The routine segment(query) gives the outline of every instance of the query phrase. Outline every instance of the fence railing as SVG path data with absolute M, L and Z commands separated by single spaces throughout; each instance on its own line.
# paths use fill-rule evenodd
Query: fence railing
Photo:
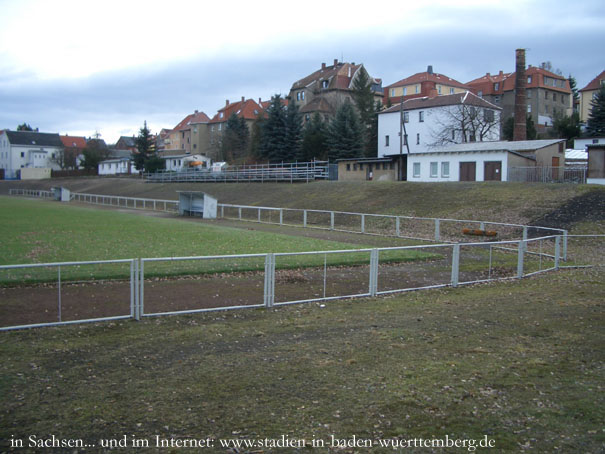
M 373 235 L 392 236 L 408 239 L 428 241 L 448 241 L 457 242 L 464 238 L 482 237 L 488 240 L 494 240 L 493 234 L 500 239 L 514 239 L 553 235 L 568 235 L 565 229 L 488 221 L 404 216 L 321 210 L 281 208 L 226 204 L 218 204 L 220 218 L 296 227 L 311 228 Z M 566 244 L 564 238 L 562 252 L 564 259 L 566 251 Z
M 508 181 L 515 182 L 529 182 L 552 183 L 576 183 L 585 184 L 587 175 L 587 167 L 581 167 L 577 166 L 571 167 L 555 167 L 551 166 L 537 167 L 512 167 L 508 169 Z
M 198 170 L 168 171 L 167 170 L 145 174 L 145 179 L 149 182 L 261 182 L 307 182 L 319 179 L 330 179 L 329 164 L 326 160 L 307 162 L 284 163 L 274 164 L 260 164 L 233 166 L 221 171 L 213 171 L 208 169 Z
M 172 200 L 153 199 L 116 196 L 80 193 L 72 193 L 70 197 L 74 200 L 85 203 L 134 209 L 148 210 L 170 212 L 178 212 L 178 201 Z
M 121 259 L 117 260 L 67 262 L 9 265 L 0 265 L 0 293 L 2 297 L 0 308 L 0 330 L 18 329 L 135 318 L 139 318 L 136 309 L 139 305 L 138 286 L 139 259 Z
M 3 302 L 0 308 L 0 330 L 6 330 L 89 322 L 224 310 L 266 307 L 349 298 L 370 297 L 401 292 L 522 278 L 563 268 L 561 260 L 562 235 L 535 238 L 493 242 L 449 243 L 384 248 L 215 256 L 150 258 L 120 260 L 13 265 L 0 266 L 0 292 Z M 605 235 L 570 235 L 570 262 L 564 267 L 604 266 Z

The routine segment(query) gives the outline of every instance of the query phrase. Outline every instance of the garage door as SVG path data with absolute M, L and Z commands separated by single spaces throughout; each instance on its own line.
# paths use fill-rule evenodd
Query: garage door
M 502 181 L 501 172 L 502 174 L 502 166 L 501 161 L 485 161 L 484 164 L 484 181 Z
M 460 181 L 476 181 L 476 162 L 460 162 Z

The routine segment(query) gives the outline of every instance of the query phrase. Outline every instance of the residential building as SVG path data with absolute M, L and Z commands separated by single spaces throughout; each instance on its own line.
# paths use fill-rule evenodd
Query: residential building
M 590 115 L 591 107 L 592 109 L 591 102 L 596 96 L 601 87 L 605 86 L 605 70 L 596 77 L 587 85 L 583 88 L 579 90 L 580 100 L 580 120 L 585 123 Z
M 429 65 L 426 72 L 417 73 L 385 87 L 384 102 L 385 105 L 391 105 L 414 98 L 427 97 L 431 98 L 436 96 L 462 93 L 469 90 L 468 86 L 443 74 L 435 73 L 432 66 Z
M 60 167 L 78 169 L 83 158 L 83 154 L 84 150 L 87 146 L 86 137 L 62 135 L 60 137 L 64 147 L 62 158 L 57 161 L 64 164 Z
M 63 152 L 64 145 L 59 135 L 55 133 L 44 133 L 29 131 L 15 131 L 5 130 L 0 133 L 0 177 L 8 179 L 17 179 L 22 177 L 22 170 L 33 169 L 46 169 L 49 171 L 44 173 L 36 172 L 28 172 L 38 175 L 50 176 L 50 169 L 60 170 L 60 166 L 55 161 L 59 154 Z
M 500 139 L 500 108 L 469 92 L 432 97 L 414 98 L 378 113 L 378 157 L 396 154 L 408 154 L 429 152 L 435 147 L 448 144 L 481 141 L 496 141 Z M 403 132 L 403 140 L 400 140 L 400 132 Z
M 210 118 L 203 112 L 195 111 L 189 122 L 191 142 L 191 153 L 198 154 L 208 155 L 210 151 L 210 133 L 209 128 Z
M 131 152 L 133 152 L 137 150 L 136 142 L 136 138 L 135 136 L 129 137 L 131 136 L 121 136 L 114 146 L 115 149 L 122 150 L 128 150 Z
M 526 70 L 526 89 L 527 111 L 536 126 L 537 132 L 544 132 L 547 128 L 552 127 L 554 118 L 558 115 L 571 115 L 573 106 L 573 95 L 568 80 L 564 77 L 538 67 L 530 66 Z M 466 84 L 478 96 L 502 108 L 502 118 L 503 122 L 514 115 L 515 91 L 515 73 L 505 73 L 501 70 L 496 76 L 489 73 Z
M 191 132 L 190 121 L 194 116 L 195 114 L 188 115 L 171 130 L 168 140 L 165 143 L 165 150 L 178 150 L 187 153 L 191 153 Z
M 562 176 L 563 171 L 565 139 L 561 139 L 550 140 L 478 142 L 447 145 L 443 147 L 436 148 L 429 152 L 414 153 L 408 156 L 407 175 L 408 181 L 427 182 L 466 181 L 511 181 L 511 169 L 519 167 L 555 167 L 552 172 Z
M 263 111 L 262 107 L 259 103 L 252 99 L 247 99 L 243 96 L 240 101 L 232 103 L 228 100 L 223 108 L 219 109 L 216 115 L 208 122 L 209 128 L 209 151 L 208 155 L 215 161 L 219 161 L 223 160 L 221 153 L 221 149 L 222 137 L 229 117 L 234 114 L 244 119 L 249 131 L 251 131 L 252 125 Z
M 156 150 L 158 151 L 162 151 L 166 149 L 166 146 L 170 144 L 170 133 L 173 131 L 170 129 L 162 128 L 159 134 L 157 135 L 156 140 Z
M 362 64 L 339 62 L 336 58 L 333 65 L 327 66 L 323 62 L 320 69 L 294 83 L 289 93 L 289 99 L 300 107 L 300 111 L 303 116 L 303 121 L 309 120 L 312 114 L 317 112 L 325 118 L 331 118 L 339 107 L 347 101 L 353 101 L 353 89 L 355 81 L 362 71 L 367 72 Z M 372 78 L 368 73 L 375 101 L 382 101 L 383 95 L 381 79 Z

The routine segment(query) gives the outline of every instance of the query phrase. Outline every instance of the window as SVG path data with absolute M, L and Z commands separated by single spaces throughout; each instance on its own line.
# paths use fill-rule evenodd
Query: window
M 430 165 L 430 176 L 431 178 L 435 178 L 438 177 L 438 163 L 436 162 L 431 162 Z
M 479 90 L 478 95 L 481 99 L 483 97 L 483 93 L 484 92 L 480 91 Z
M 301 93 L 301 100 L 304 100 L 305 98 L 305 93 L 303 90 Z
M 305 121 L 309 121 L 310 119 L 310 114 L 305 114 Z
M 222 125 L 220 122 L 218 125 L 218 130 L 221 131 L 222 129 Z
M 329 81 L 327 80 L 323 80 L 322 83 L 322 88 L 328 88 L 329 84 Z
M 182 138 L 186 137 L 185 136 L 185 132 L 183 130 L 182 132 Z
M 442 162 L 441 165 L 441 177 L 446 178 L 447 178 L 450 176 L 449 169 L 449 162 Z
M 455 89 L 452 87 L 450 87 L 449 93 L 452 94 L 456 93 L 455 92 Z
M 211 131 L 214 131 L 214 125 L 211 126 Z
M 193 146 L 194 150 L 195 149 L 197 148 L 197 144 L 194 143 Z
M 223 119 L 222 118 L 224 117 L 224 113 L 222 112 L 219 113 L 219 118 Z
M 553 93 L 553 97 L 552 95 L 553 102 L 556 102 L 556 93 Z
M 419 145 L 420 143 L 420 133 L 417 133 L 416 144 Z
M 408 144 L 408 135 L 406 134 L 404 134 L 404 145 L 407 146 Z
M 297 99 L 299 102 L 301 98 L 300 97 L 301 93 L 299 91 L 297 94 Z
M 361 163 L 359 163 L 359 169 L 360 171 L 363 170 L 363 164 Z
M 404 96 L 407 95 L 407 87 L 404 87 L 403 90 L 403 94 Z
M 346 164 L 346 170 L 349 171 L 351 170 L 351 166 L 348 162 L 348 164 Z
M 531 113 L 532 110 L 531 105 L 532 104 L 528 104 L 527 107 L 527 112 L 530 113 Z
M 424 111 L 420 111 L 419 114 L 419 122 L 424 122 Z
M 451 138 L 453 142 L 454 140 L 455 142 L 455 130 L 452 130 Z
M 527 84 L 531 84 L 532 82 L 532 77 L 530 74 L 527 78 Z
M 384 162 L 383 165 L 383 170 L 387 170 L 388 168 L 388 164 L 390 163 Z
M 501 103 L 500 102 L 500 96 L 495 96 L 494 98 L 494 102 L 497 104 Z
M 353 170 L 356 171 L 358 170 L 358 164 L 354 164 L 353 166 Z
M 419 162 L 415 162 L 414 164 L 413 162 L 413 177 L 418 178 L 420 177 L 420 170 L 421 172 L 420 164 Z
M 385 138 L 385 147 L 389 147 L 389 135 L 386 135 Z
M 526 95 L 527 99 L 531 99 L 532 90 L 527 90 Z
M 545 91 L 545 96 L 544 97 L 545 99 L 549 99 L 548 92 L 549 91 Z
M 415 85 L 415 92 L 417 95 L 420 91 L 420 85 Z
M 493 122 L 494 120 L 494 111 L 490 109 L 484 109 L 483 115 L 486 122 Z
M 395 90 L 393 87 L 390 91 L 390 96 L 393 97 L 395 96 Z
M 403 119 L 404 123 L 409 123 L 409 112 L 404 112 L 403 115 Z
M 21 152 L 21 157 L 24 158 L 25 156 L 25 152 Z
M 497 82 L 495 83 L 494 84 L 494 91 L 498 91 L 499 89 L 499 83 Z
M 443 94 L 442 93 L 442 87 L 441 85 L 437 85 L 437 90 L 439 95 Z
M 599 143 L 599 139 L 593 139 L 592 142 L 593 144 L 597 144 Z

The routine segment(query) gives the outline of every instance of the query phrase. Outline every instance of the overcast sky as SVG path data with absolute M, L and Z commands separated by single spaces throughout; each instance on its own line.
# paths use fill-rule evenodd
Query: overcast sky
M 287 96 L 292 83 L 336 59 L 363 64 L 371 75 L 382 79 L 383 87 L 432 66 L 435 71 L 464 83 L 490 72 L 514 72 L 515 48 L 527 48 L 526 63 L 534 65 L 549 61 L 566 76 L 574 75 L 580 89 L 605 69 L 605 2 L 601 0 L 560 0 L 538 1 L 523 0 L 391 1 L 361 2 L 328 0 L 296 2 L 266 0 L 213 2 L 197 1 L 164 2 L 131 0 L 0 0 L 0 128 L 14 129 L 24 121 L 44 132 L 90 136 L 97 130 L 108 143 L 113 143 L 122 135 L 135 135 L 146 120 L 152 132 L 174 127 L 183 117 L 197 109 L 211 116 L 229 100 L 268 98 L 277 92 Z

